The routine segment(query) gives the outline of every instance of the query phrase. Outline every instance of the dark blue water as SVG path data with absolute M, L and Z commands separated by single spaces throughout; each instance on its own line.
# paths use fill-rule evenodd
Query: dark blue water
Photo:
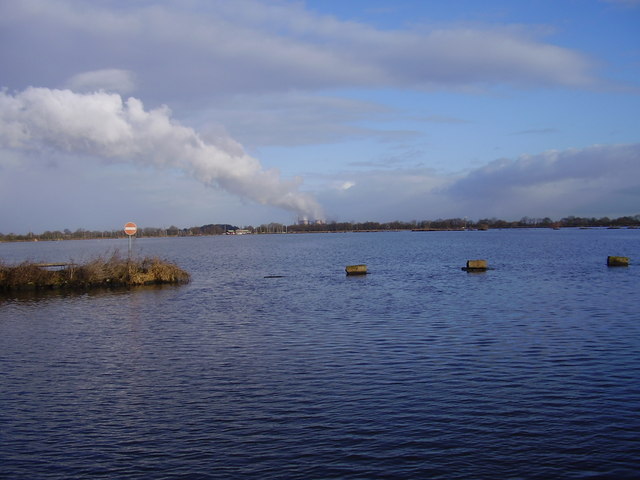
M 121 479 L 427 479 L 639 478 L 640 458 L 640 230 L 511 230 L 507 231 L 285 235 L 136 240 L 135 252 L 172 259 L 192 273 L 192 282 L 185 286 L 69 294 L 25 295 L 0 299 L 0 478 L 12 479 L 116 478 Z M 0 260 L 83 261 L 93 255 L 127 248 L 125 240 L 0 244 Z M 467 259 L 486 258 L 494 269 L 477 275 L 460 271 Z M 366 262 L 371 273 L 364 277 L 346 277 L 345 265 Z M 606 268 L 606 255 L 631 256 L 630 267 Z

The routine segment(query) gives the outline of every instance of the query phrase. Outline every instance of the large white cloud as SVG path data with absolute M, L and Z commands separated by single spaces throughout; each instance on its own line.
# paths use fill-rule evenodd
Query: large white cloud
M 38 152 L 51 150 L 98 157 L 115 162 L 132 162 L 157 168 L 171 168 L 181 170 L 204 184 L 221 188 L 228 192 L 261 204 L 274 206 L 315 218 L 322 218 L 321 206 L 310 196 L 297 190 L 302 182 L 299 178 L 288 181 L 281 179 L 277 170 L 264 170 L 256 159 L 246 154 L 238 144 L 229 139 L 214 144 L 206 142 L 197 132 L 174 121 L 166 107 L 146 111 L 141 101 L 135 98 L 124 100 L 120 95 L 101 92 L 90 94 L 78 94 L 68 90 L 55 90 L 43 88 L 29 88 L 14 95 L 0 92 L 0 147 Z
M 187 2 L 156 2 L 53 0 L 22 0 L 18 2 L 0 2 L 0 28 L 6 41 L 0 43 L 0 64 L 12 66 L 3 71 L 0 86 L 19 91 L 29 86 L 61 87 L 83 92 L 101 89 L 135 95 L 151 106 L 167 104 L 184 123 L 199 126 L 218 122 L 250 148 L 271 145 L 309 145 L 413 133 L 371 128 L 371 117 L 382 118 L 381 107 L 361 99 L 340 100 L 355 89 L 425 91 L 486 91 L 491 88 L 553 86 L 579 88 L 598 85 L 594 61 L 577 50 L 552 44 L 542 33 L 543 29 L 500 24 L 484 25 L 413 26 L 384 29 L 315 12 L 301 2 L 252 0 L 199 0 Z
M 522 27 L 424 28 L 385 30 L 314 13 L 293 2 L 266 2 L 254 0 L 191 2 L 186 7 L 178 3 L 162 2 L 152 6 L 133 2 L 111 2 L 91 3 L 72 0 L 24 0 L 0 3 L 0 25 L 7 40 L 0 45 L 0 57 L 5 64 L 20 52 L 22 68 L 5 74 L 6 86 L 22 89 L 27 78 L 39 78 L 46 85 L 60 85 L 68 78 L 79 73 L 115 68 L 135 71 L 141 89 L 163 102 L 240 92 L 284 92 L 294 89 L 361 87 L 462 88 L 501 84 L 521 86 L 548 85 L 587 87 L 596 84 L 592 61 L 576 51 L 547 43 Z M 75 51 L 72 59 L 67 55 L 70 47 Z

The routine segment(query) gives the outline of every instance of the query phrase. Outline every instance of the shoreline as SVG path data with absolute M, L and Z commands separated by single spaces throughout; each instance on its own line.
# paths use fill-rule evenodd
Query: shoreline
M 134 238 L 181 238 L 215 236 L 280 235 L 312 234 L 325 233 L 339 234 L 358 233 L 401 232 L 431 232 L 478 231 L 501 230 L 521 230 L 525 229 L 540 230 L 546 229 L 557 230 L 563 230 L 567 229 L 578 230 L 633 230 L 640 229 L 640 226 L 633 225 L 617 226 L 602 226 L 598 225 L 590 226 L 561 226 L 557 227 L 541 226 L 524 226 L 516 225 L 514 226 L 505 226 L 485 228 L 472 227 L 446 228 L 390 228 L 335 230 L 330 230 L 326 229 L 320 230 L 293 230 L 286 232 L 257 232 L 241 234 L 208 234 L 202 233 L 194 234 L 172 235 L 138 235 Z M 0 239 L 0 244 L 5 243 L 55 242 L 93 240 L 126 240 L 126 236 L 109 237 L 89 236 L 81 238 L 70 238 L 42 239 L 35 237 L 28 238 Z

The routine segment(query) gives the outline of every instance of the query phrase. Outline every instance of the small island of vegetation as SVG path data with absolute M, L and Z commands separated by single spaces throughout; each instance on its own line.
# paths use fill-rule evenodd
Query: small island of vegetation
M 79 290 L 93 288 L 108 288 L 129 287 L 145 285 L 174 284 L 189 283 L 190 275 L 173 263 L 154 257 L 147 257 L 139 259 L 124 258 L 116 252 L 108 258 L 98 257 L 84 264 L 47 264 L 32 262 L 25 262 L 15 265 L 8 265 L 0 263 L 0 292 L 28 290 L 58 289 Z

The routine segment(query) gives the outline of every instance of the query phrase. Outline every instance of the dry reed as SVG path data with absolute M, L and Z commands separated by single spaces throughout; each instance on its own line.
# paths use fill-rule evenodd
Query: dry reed
M 132 259 L 124 258 L 116 252 L 109 257 L 97 257 L 84 264 L 65 264 L 57 268 L 49 264 L 41 264 L 33 262 L 24 262 L 13 266 L 0 263 L 0 291 L 46 289 L 83 289 L 101 287 L 126 287 L 156 284 L 174 284 L 187 283 L 190 278 L 189 274 L 174 264 L 156 257 L 147 257 L 140 259 Z

